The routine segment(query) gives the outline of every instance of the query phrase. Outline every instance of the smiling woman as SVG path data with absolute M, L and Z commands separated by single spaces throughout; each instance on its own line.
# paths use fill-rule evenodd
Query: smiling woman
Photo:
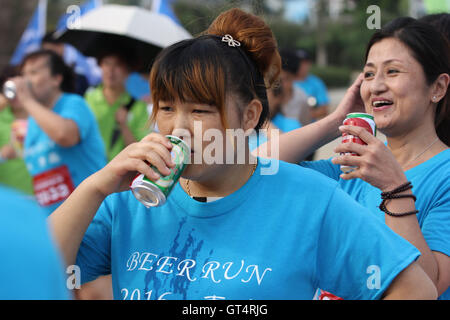
M 432 26 L 411 18 L 397 18 L 373 35 L 367 46 L 364 71 L 352 85 L 334 113 L 322 120 L 284 135 L 280 137 L 280 159 L 291 162 L 298 163 L 313 150 L 334 139 L 342 132 L 358 136 L 368 145 L 363 146 L 352 143 L 343 143 L 335 149 L 336 153 L 353 153 L 359 156 L 338 156 L 333 159 L 313 162 L 302 162 L 301 166 L 314 169 L 336 180 L 344 190 L 398 234 L 418 248 L 422 255 L 417 261 L 435 284 L 442 299 L 450 298 L 450 178 L 450 154 L 448 137 L 450 114 L 449 84 L 450 80 L 450 50 L 448 41 Z M 377 127 L 388 138 L 386 145 L 360 128 L 340 125 L 348 112 L 364 112 L 372 114 Z M 358 168 L 349 174 L 342 174 L 339 165 L 352 166 Z

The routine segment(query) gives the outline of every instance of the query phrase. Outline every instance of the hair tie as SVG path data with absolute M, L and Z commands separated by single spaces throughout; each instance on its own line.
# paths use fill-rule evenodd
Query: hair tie
M 233 47 L 237 47 L 241 46 L 241 43 L 239 41 L 235 40 L 234 40 L 232 36 L 228 34 L 227 34 L 222 37 L 222 42 L 227 42 L 228 46 Z

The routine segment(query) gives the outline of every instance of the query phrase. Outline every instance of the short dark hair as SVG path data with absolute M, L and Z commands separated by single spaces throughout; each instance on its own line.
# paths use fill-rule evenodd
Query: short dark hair
M 419 19 L 420 21 L 431 24 L 433 26 L 442 33 L 446 37 L 449 42 L 450 40 L 450 14 L 448 13 L 436 13 L 438 14 L 433 14 L 427 15 Z
M 283 70 L 292 74 L 296 74 L 300 65 L 301 60 L 293 49 L 282 49 L 281 51 L 280 49 L 280 53 L 282 64 L 282 68 Z
M 184 40 L 162 50 L 153 65 L 150 76 L 151 89 L 154 106 L 151 120 L 155 119 L 160 100 L 165 101 L 173 101 L 177 99 L 183 102 L 197 102 L 216 106 L 220 113 L 223 126 L 228 127 L 226 116 L 226 97 L 229 92 L 242 104 L 247 104 L 256 98 L 262 105 L 262 110 L 257 124 L 254 129 L 259 130 L 269 117 L 269 109 L 266 89 L 271 87 L 279 75 L 281 64 L 276 42 L 272 32 L 268 26 L 261 18 L 238 9 L 234 8 L 223 13 L 218 16 L 203 35 L 193 39 Z M 233 41 L 238 41 L 239 46 L 235 46 L 221 37 L 226 35 Z
M 100 65 L 105 57 L 113 56 L 118 58 L 123 64 L 125 64 L 130 71 L 134 71 L 138 64 L 138 56 L 136 51 L 134 48 L 121 46 L 108 46 L 110 47 L 105 47 L 100 51 L 96 57 L 99 65 Z
M 367 46 L 365 57 L 366 62 L 371 47 L 376 43 L 386 38 L 394 38 L 400 41 L 410 49 L 415 59 L 422 66 L 428 85 L 432 84 L 440 74 L 446 73 L 450 75 L 450 48 L 449 43 L 445 38 L 442 33 L 429 24 L 410 17 L 400 17 L 392 21 L 372 36 Z M 449 137 L 450 117 L 450 90 L 447 89 L 446 95 L 438 104 L 436 109 L 435 122 L 436 131 L 439 137 L 445 144 L 450 145 Z
M 30 53 L 24 58 L 20 66 L 20 70 L 22 70 L 24 65 L 30 60 L 33 60 L 37 58 L 43 57 L 47 58 L 50 70 L 52 76 L 58 75 L 62 75 L 62 81 L 60 85 L 61 91 L 75 93 L 75 74 L 72 68 L 65 64 L 64 60 L 60 56 L 54 52 L 46 49 L 42 49 L 37 51 Z

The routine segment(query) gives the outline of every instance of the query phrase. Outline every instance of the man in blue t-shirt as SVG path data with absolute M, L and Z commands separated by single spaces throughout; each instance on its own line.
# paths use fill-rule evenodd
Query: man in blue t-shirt
M 24 158 L 28 170 L 32 176 L 34 193 L 38 202 L 49 214 L 65 200 L 79 183 L 91 174 L 102 168 L 106 163 L 106 156 L 102 139 L 93 114 L 82 97 L 75 94 L 65 93 L 73 91 L 73 84 L 70 71 L 60 56 L 50 50 L 40 50 L 26 56 L 21 67 L 22 77 L 13 78 L 17 93 L 15 97 L 29 114 L 28 127 L 24 145 Z
M 311 58 L 308 52 L 304 49 L 300 49 L 295 52 L 301 61 L 297 73 L 297 79 L 294 83 L 295 86 L 304 90 L 308 97 L 308 104 L 312 107 L 311 114 L 313 120 L 318 120 L 324 117 L 328 114 L 328 106 L 330 102 L 328 95 L 326 86 L 320 78 L 314 75 L 309 73 L 311 65 Z M 308 124 L 306 123 L 302 125 Z
M 46 220 L 46 215 L 37 204 L 12 190 L 0 185 L 0 200 L 2 207 L 0 215 L 0 300 L 26 300 L 31 299 L 44 300 L 48 299 L 55 300 L 70 298 L 66 285 L 63 268 L 62 260 L 52 240 Z

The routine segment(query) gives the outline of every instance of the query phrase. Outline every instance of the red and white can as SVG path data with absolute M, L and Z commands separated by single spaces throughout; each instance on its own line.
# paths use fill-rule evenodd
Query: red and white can
M 376 136 L 376 125 L 373 116 L 369 114 L 365 113 L 349 113 L 343 122 L 344 125 L 349 125 L 361 127 L 365 129 L 372 135 Z M 342 143 L 347 143 L 351 142 L 356 143 L 362 145 L 366 145 L 366 143 L 357 136 L 351 135 L 343 132 L 342 137 Z M 339 168 L 345 173 L 349 173 L 356 169 L 356 166 L 345 166 L 343 165 Z M 359 156 L 355 153 L 341 153 L 341 155 L 346 155 Z

